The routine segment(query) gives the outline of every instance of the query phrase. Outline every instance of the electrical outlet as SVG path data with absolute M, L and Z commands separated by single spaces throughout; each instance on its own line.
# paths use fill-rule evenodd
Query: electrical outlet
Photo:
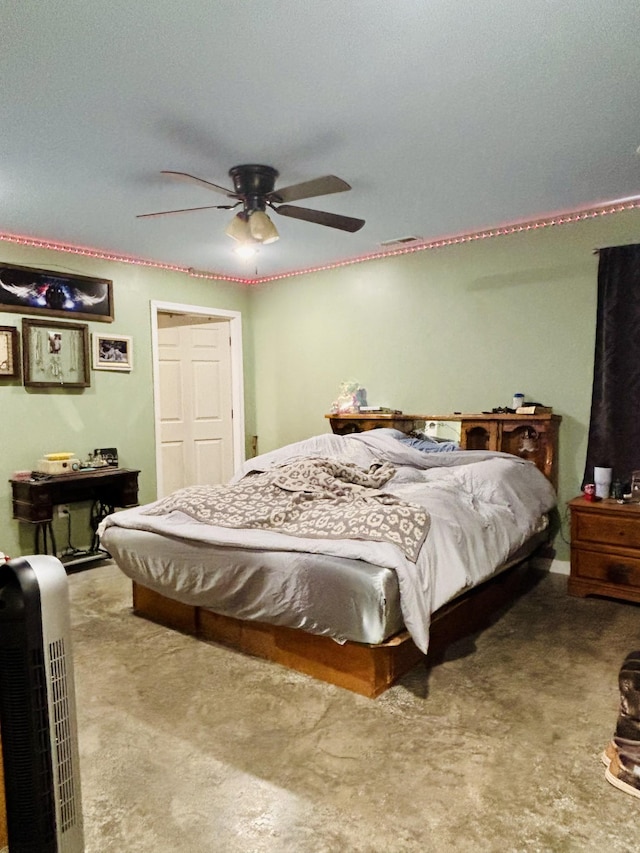
M 69 514 L 69 505 L 62 504 L 57 506 L 57 517 L 60 518 L 67 517 Z

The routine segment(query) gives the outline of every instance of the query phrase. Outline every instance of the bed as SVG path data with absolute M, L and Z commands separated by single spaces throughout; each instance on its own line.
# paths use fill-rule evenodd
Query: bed
M 320 435 L 249 460 L 227 486 L 194 486 L 147 505 L 111 514 L 99 529 L 102 545 L 133 583 L 133 612 L 167 625 L 266 658 L 374 698 L 438 647 L 475 627 L 512 595 L 525 560 L 549 538 L 549 516 L 556 504 L 555 490 L 534 464 L 506 453 L 458 450 L 455 446 L 411 440 L 397 431 L 383 429 L 349 435 Z

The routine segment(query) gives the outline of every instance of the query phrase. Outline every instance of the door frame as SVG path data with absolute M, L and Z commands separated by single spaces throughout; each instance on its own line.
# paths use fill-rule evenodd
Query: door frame
M 245 459 L 244 392 L 244 382 L 242 348 L 242 324 L 240 312 L 201 306 L 151 300 L 152 360 L 156 473 L 156 494 L 162 494 L 163 478 L 160 440 L 160 388 L 158 334 L 158 314 L 167 313 L 189 316 L 206 316 L 216 319 L 229 321 L 231 344 L 231 361 L 232 419 L 232 434 L 234 471 L 238 471 Z

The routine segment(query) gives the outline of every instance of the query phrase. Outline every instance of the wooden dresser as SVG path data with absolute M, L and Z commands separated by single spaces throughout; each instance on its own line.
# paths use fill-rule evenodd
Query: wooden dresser
M 571 517 L 571 565 L 568 589 L 570 594 L 583 597 L 592 594 L 607 596 L 640 603 L 640 504 L 619 504 L 613 499 L 589 502 L 582 497 L 576 497 L 569 502 Z
M 533 461 L 557 490 L 558 482 L 558 447 L 561 416 L 549 413 L 536 415 L 492 414 L 481 413 L 436 415 L 428 414 L 353 414 L 327 415 L 334 433 L 342 435 L 382 427 L 391 427 L 407 433 L 424 428 L 427 422 L 460 422 L 460 447 L 466 450 L 491 450 L 507 452 Z

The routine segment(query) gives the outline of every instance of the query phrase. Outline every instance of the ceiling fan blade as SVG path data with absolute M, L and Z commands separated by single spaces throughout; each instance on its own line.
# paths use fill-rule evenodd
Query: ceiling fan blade
M 343 180 L 333 175 L 328 175 L 308 181 L 278 189 L 273 192 L 269 195 L 270 200 L 276 202 L 287 202 L 351 190 L 351 186 Z
M 365 220 L 349 217 L 342 215 L 290 205 L 281 205 L 272 208 L 277 212 L 282 215 L 354 233 L 364 226 Z
M 193 211 L 215 209 L 232 209 L 238 205 L 236 204 L 232 205 L 212 205 L 200 207 L 162 211 L 145 214 L 137 215 L 136 218 L 146 218 Z
M 168 170 L 164 170 L 160 173 L 175 179 L 201 185 L 207 188 L 223 194 L 229 197 L 237 197 L 233 191 L 198 177 L 186 173 Z

